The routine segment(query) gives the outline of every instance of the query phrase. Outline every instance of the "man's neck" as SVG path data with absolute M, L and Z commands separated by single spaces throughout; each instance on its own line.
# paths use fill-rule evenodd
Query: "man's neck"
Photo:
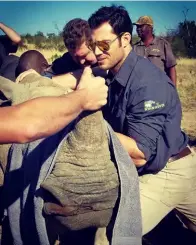
M 149 35 L 147 36 L 143 39 L 141 39 L 144 44 L 146 47 L 150 45 L 152 42 L 154 38 L 154 36 L 153 35 Z
M 110 70 L 113 75 L 117 74 L 117 73 L 121 67 L 127 57 L 132 49 L 131 45 L 129 46 L 125 49 L 124 57 L 123 58 L 114 68 L 110 69 Z

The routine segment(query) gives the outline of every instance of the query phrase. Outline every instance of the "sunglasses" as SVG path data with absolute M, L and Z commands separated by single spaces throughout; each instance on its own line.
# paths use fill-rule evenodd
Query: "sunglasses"
M 121 33 L 113 40 L 109 42 L 104 40 L 102 41 L 91 42 L 89 45 L 89 49 L 92 49 L 90 50 L 95 51 L 96 46 L 103 52 L 109 51 L 111 44 L 126 32 L 123 32 Z

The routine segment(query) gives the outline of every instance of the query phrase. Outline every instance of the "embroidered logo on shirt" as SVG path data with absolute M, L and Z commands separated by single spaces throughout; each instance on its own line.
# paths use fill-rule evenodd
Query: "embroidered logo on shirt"
M 165 104 L 164 103 L 160 104 L 159 102 L 154 102 L 156 101 L 148 100 L 150 101 L 145 101 L 144 104 L 144 109 L 145 111 L 149 111 L 165 107 Z
M 156 52 L 160 52 L 160 50 L 156 48 L 153 48 L 152 51 Z

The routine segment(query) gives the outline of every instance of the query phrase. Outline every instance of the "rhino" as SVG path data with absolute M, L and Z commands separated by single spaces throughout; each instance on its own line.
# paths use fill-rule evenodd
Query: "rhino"
M 70 133 L 67 139 L 62 146 L 57 156 L 54 168 L 49 176 L 41 185 L 45 192 L 45 198 L 44 211 L 47 216 L 50 215 L 59 222 L 66 228 L 70 230 L 79 230 L 90 227 L 106 227 L 109 223 L 118 197 L 119 187 L 119 180 L 116 168 L 111 158 L 108 144 L 108 140 L 105 122 L 101 110 L 91 113 L 84 113 L 77 118 L 74 128 Z M 71 90 L 54 84 L 50 79 L 41 76 L 34 71 L 30 71 L 16 84 L 6 79 L 0 78 L 1 82 L 0 89 L 4 91 L 4 95 L 10 100 L 12 105 L 18 104 L 27 100 L 42 96 L 57 95 L 62 95 L 72 91 Z M 7 157 L 10 146 L 10 144 L 0 146 L 0 160 L 3 171 L 5 170 L 7 162 Z M 1 184 L 3 184 L 3 172 L 1 178 Z
M 119 205 L 120 189 L 120 182 L 115 161 L 111 155 L 109 147 L 109 143 L 108 130 L 104 119 L 101 110 L 93 112 L 83 112 L 74 122 L 74 126 L 66 139 L 61 146 L 56 158 L 54 167 L 48 177 L 41 183 L 41 187 L 44 199 L 43 210 L 48 229 L 48 236 L 51 244 L 54 244 L 56 240 L 56 235 L 60 236 L 61 244 L 75 244 L 72 239 L 78 236 L 77 245 L 79 244 L 86 231 L 87 240 L 81 243 L 86 245 L 90 240 L 90 244 L 101 245 L 109 245 L 105 227 L 112 226 L 116 212 L 115 208 Z M 46 59 L 36 52 L 31 52 L 27 51 L 23 56 L 25 61 L 22 67 L 17 68 L 18 74 L 22 72 L 14 83 L 4 78 L 0 77 L 0 90 L 6 99 L 1 104 L 8 103 L 15 105 L 27 100 L 42 96 L 60 96 L 72 92 L 72 89 L 54 83 L 51 79 L 41 76 L 41 65 L 47 66 Z M 0 145 L 0 161 L 3 171 L 6 169 L 8 152 L 11 145 Z M 28 54 L 37 56 L 39 62 L 33 62 L 33 66 L 34 70 L 30 70 Z M 133 167 L 133 182 L 136 175 L 136 171 Z M 137 190 L 138 184 L 137 180 L 133 184 Z M 139 206 L 136 213 L 139 215 L 138 219 L 140 220 Z M 91 234 L 90 227 L 96 227 Z M 139 193 L 136 193 L 136 199 L 139 200 Z M 0 176 L 2 185 L 3 172 Z M 140 223 L 138 222 L 138 228 L 140 228 Z

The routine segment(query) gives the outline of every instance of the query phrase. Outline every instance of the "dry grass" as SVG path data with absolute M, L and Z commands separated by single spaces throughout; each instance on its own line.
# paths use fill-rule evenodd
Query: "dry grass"
M 179 58 L 177 62 L 178 64 L 179 65 L 194 66 L 196 67 L 196 59 L 181 58 L 180 59 Z
M 187 134 L 192 138 L 190 139 L 196 139 L 196 59 L 179 59 L 177 63 L 177 71 L 178 83 L 177 81 L 178 90 L 182 104 L 183 114 L 182 123 L 182 127 Z
M 182 123 L 182 127 L 185 132 L 193 139 L 195 139 L 196 137 L 196 82 L 196 59 L 192 59 L 182 58 L 177 60 L 177 87 L 182 104 L 183 114 Z M 58 51 L 54 49 L 46 50 L 40 50 L 36 49 L 39 51 L 45 56 L 49 63 L 53 61 L 55 57 L 62 55 L 63 53 Z M 19 57 L 23 52 L 27 51 L 23 49 L 18 51 L 17 54 Z M 35 49 L 35 45 L 28 44 L 28 49 Z
M 37 51 L 41 52 L 48 61 L 50 64 L 54 59 L 54 58 L 58 56 L 58 57 L 62 55 L 64 53 L 62 52 L 57 51 L 59 50 L 53 49 L 38 49 L 34 47 L 36 46 L 32 44 L 28 44 L 27 46 L 28 50 L 37 50 Z M 27 51 L 27 49 L 19 49 L 16 54 L 18 56 L 19 56 L 26 51 Z

